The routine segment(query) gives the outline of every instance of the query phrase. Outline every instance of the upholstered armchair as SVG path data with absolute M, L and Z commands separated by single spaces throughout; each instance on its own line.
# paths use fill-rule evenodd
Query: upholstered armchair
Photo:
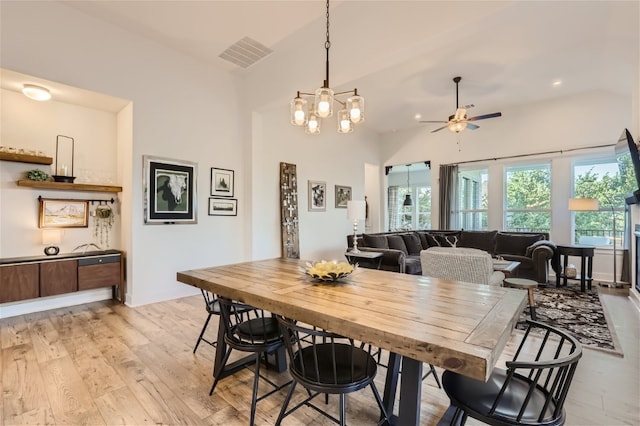
M 485 251 L 471 248 L 441 247 L 432 247 L 421 252 L 420 256 L 422 268 L 422 275 L 432 277 L 443 279 L 481 284 L 500 286 L 504 280 L 505 276 L 502 272 L 493 270 L 493 261 L 491 255 Z

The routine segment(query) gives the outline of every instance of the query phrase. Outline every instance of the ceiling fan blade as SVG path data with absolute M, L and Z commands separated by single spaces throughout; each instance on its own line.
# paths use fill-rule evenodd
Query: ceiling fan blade
M 443 120 L 435 121 L 426 121 L 422 120 L 418 122 L 421 123 L 448 123 L 448 121 L 441 121 Z
M 469 118 L 467 118 L 467 121 L 474 121 L 486 119 L 490 118 L 499 117 L 502 115 L 501 112 L 497 112 L 495 113 L 487 114 L 473 117 Z
M 466 128 L 471 130 L 475 130 L 479 128 L 479 126 L 472 123 L 467 122 L 466 124 Z
M 448 127 L 448 125 L 444 125 L 446 126 L 443 126 L 434 130 L 431 131 L 431 133 L 434 133 L 442 130 Z

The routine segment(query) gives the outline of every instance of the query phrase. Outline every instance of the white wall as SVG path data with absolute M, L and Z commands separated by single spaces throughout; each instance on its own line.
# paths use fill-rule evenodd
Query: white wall
M 347 219 L 347 209 L 335 207 L 335 185 L 351 186 L 353 199 L 365 200 L 365 163 L 379 164 L 378 136 L 357 125 L 353 133 L 343 135 L 336 132 L 335 117 L 324 119 L 321 134 L 316 136 L 306 135 L 302 128 L 292 126 L 286 118 L 289 114 L 288 105 L 263 112 L 254 122 L 254 129 L 259 129 L 259 133 L 253 140 L 252 158 L 254 227 L 253 232 L 254 258 L 280 257 L 281 251 L 279 192 L 279 162 L 293 163 L 297 166 L 300 245 L 300 258 L 310 260 L 344 259 L 346 245 L 346 235 L 352 233 L 353 223 Z M 318 180 L 327 182 L 326 212 L 308 212 L 307 180 Z
M 51 175 L 55 174 L 56 136 L 60 134 L 73 137 L 75 141 L 74 175 L 77 183 L 116 184 L 116 114 L 105 111 L 55 101 L 41 102 L 30 100 L 20 93 L 2 89 L 2 98 L 0 138 L 3 146 L 39 151 L 55 159 L 51 166 L 46 165 L 4 162 L 0 162 L 1 188 L 0 222 L 3 231 L 0 247 L 0 257 L 14 257 L 32 255 L 42 255 L 41 234 L 38 224 L 38 197 L 66 199 L 117 199 L 117 194 L 31 189 L 17 186 L 16 181 L 24 178 L 29 170 L 39 169 Z M 114 204 L 113 209 L 116 214 L 116 220 L 110 235 L 110 245 L 101 244 L 94 234 L 95 217 L 90 217 L 88 228 L 68 228 L 64 230 L 60 247 L 62 252 L 69 252 L 79 245 L 87 243 L 99 244 L 103 248 L 120 248 L 121 221 L 118 204 Z M 61 139 L 61 145 L 68 143 L 68 139 Z M 89 207 L 93 211 L 98 203 Z
M 248 217 L 245 207 L 242 127 L 237 80 L 228 73 L 197 62 L 192 59 L 54 2 L 3 2 L 1 18 L 1 67 L 11 70 L 132 101 L 133 118 L 129 126 L 133 133 L 132 144 L 124 147 L 128 151 L 117 154 L 119 182 L 125 189 L 121 195 L 128 198 L 123 202 L 122 247 L 127 253 L 127 302 L 136 305 L 192 294 L 196 290 L 176 282 L 175 273 L 181 270 L 236 261 L 244 256 L 245 249 L 243 245 L 244 223 Z M 198 162 L 198 225 L 144 225 L 142 213 L 142 155 L 150 155 Z M 238 217 L 208 217 L 206 208 L 209 191 L 210 170 L 212 166 L 236 170 L 236 197 L 239 201 Z M 14 220 L 3 216 L 2 247 L 8 244 L 4 222 Z M 32 216 L 36 208 L 32 201 L 20 207 Z M 11 178 L 20 171 L 13 169 Z M 21 190 L 24 195 L 32 190 Z

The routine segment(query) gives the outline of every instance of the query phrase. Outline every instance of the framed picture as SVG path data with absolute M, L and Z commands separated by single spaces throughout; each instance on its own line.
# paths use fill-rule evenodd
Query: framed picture
M 345 186 L 335 185 L 335 208 L 347 208 L 347 202 L 352 200 L 352 188 L 349 186 Z
M 39 198 L 40 203 L 39 214 L 39 228 L 77 228 L 88 227 L 88 200 L 58 199 L 51 199 Z
M 211 196 L 226 197 L 233 197 L 234 193 L 234 171 L 225 169 L 215 168 L 211 168 L 211 189 L 210 194 Z
M 185 161 L 167 159 L 150 156 L 143 156 L 143 188 L 145 197 L 144 204 L 144 223 L 149 224 L 170 224 L 175 223 L 190 224 L 197 223 L 197 195 L 196 191 L 197 163 Z
M 218 197 L 209 198 L 209 208 L 208 212 L 209 216 L 237 216 L 237 199 L 226 198 Z
M 308 180 L 308 211 L 326 211 L 326 182 L 318 181 L 314 181 Z

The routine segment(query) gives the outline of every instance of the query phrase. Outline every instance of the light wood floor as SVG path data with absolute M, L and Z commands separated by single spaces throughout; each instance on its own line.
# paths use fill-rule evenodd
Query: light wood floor
M 208 394 L 212 381 L 212 363 L 215 349 L 203 343 L 194 356 L 192 349 L 206 315 L 201 297 L 194 296 L 131 309 L 111 302 L 100 302 L 0 320 L 0 356 L 1 374 L 0 425 L 46 424 L 71 425 L 163 424 L 168 425 L 247 425 L 253 375 L 247 369 L 222 381 L 211 398 Z M 566 406 L 568 425 L 640 425 L 640 315 L 623 291 L 604 290 L 603 298 L 622 346 L 623 358 L 600 351 L 585 349 Z M 423 389 L 422 420 L 423 425 L 435 425 L 448 406 L 447 397 L 435 385 L 432 378 L 428 378 Z M 370 391 L 364 390 L 348 398 L 347 421 L 353 425 L 374 424 L 378 414 Z M 285 390 L 258 403 L 256 424 L 273 424 L 285 395 Z M 286 425 L 312 424 L 316 425 L 333 424 L 313 411 L 304 407 L 284 421 Z M 270 374 L 279 383 L 288 380 L 288 374 Z M 385 370 L 380 368 L 377 381 L 382 391 Z M 208 337 L 215 338 L 216 325 L 212 321 Z M 337 407 L 337 400 L 330 399 L 330 408 Z M 509 347 L 503 356 L 509 357 Z

